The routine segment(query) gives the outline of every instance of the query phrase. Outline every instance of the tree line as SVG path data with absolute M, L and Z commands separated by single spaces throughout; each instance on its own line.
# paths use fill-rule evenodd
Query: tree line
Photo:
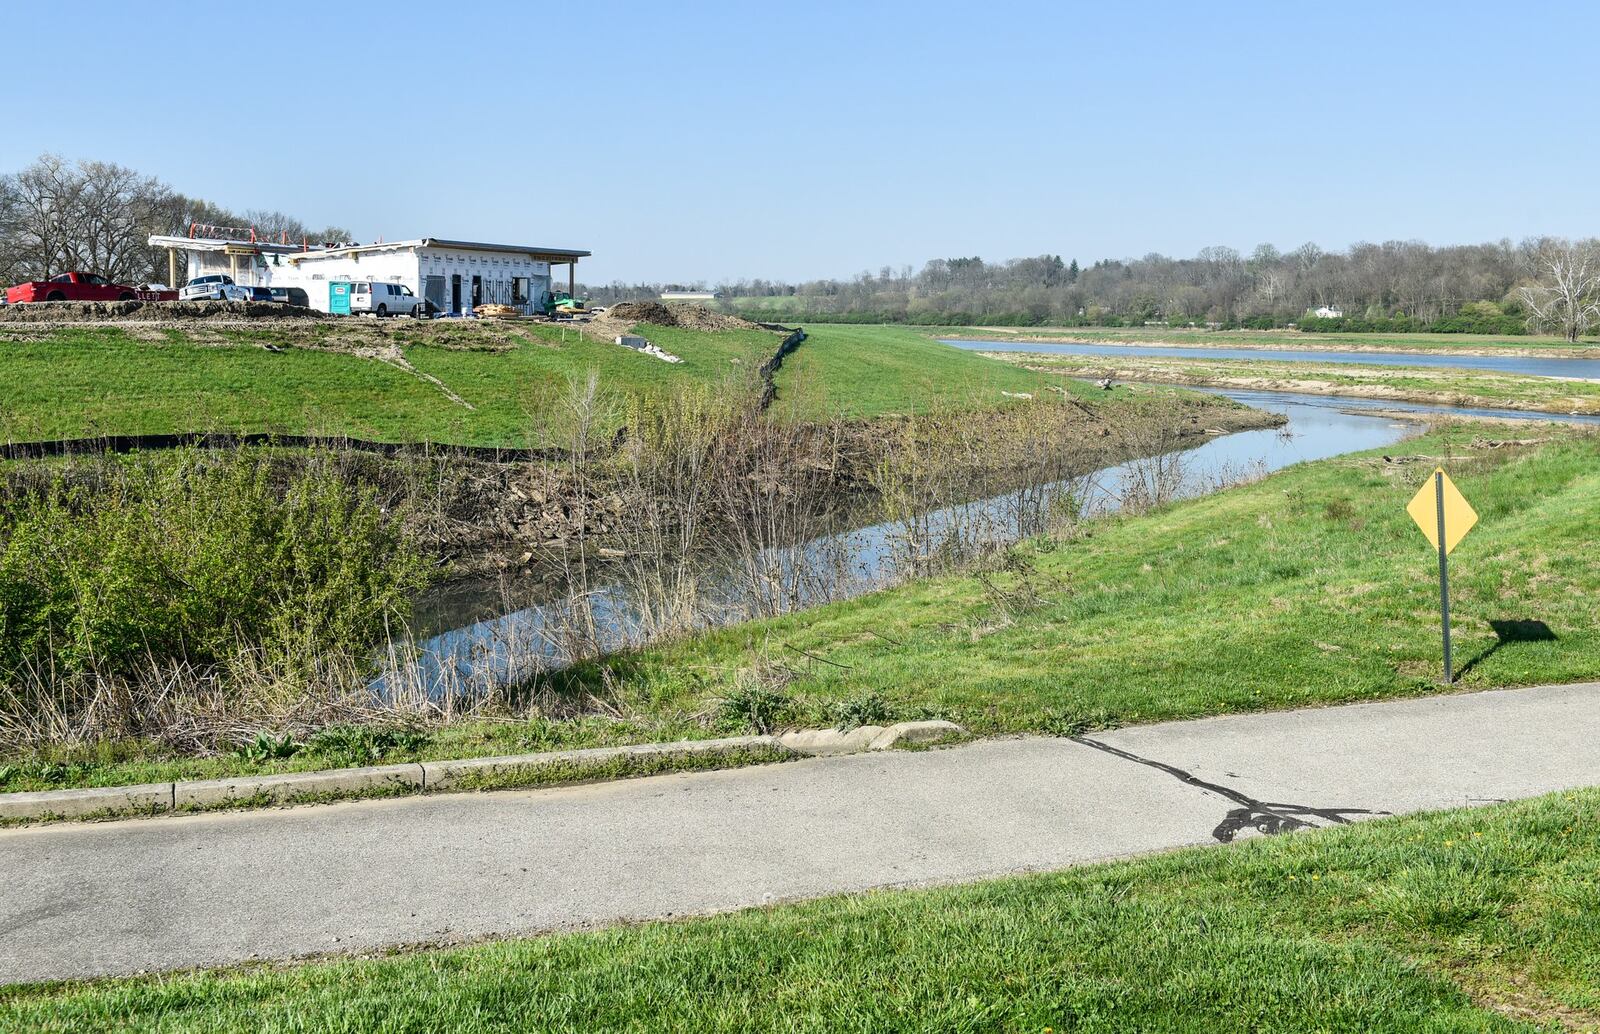
M 835 322 L 898 322 L 927 325 L 1102 326 L 1160 325 L 1367 331 L 1428 331 L 1512 334 L 1550 330 L 1573 338 L 1600 322 L 1600 241 L 1547 238 L 1437 247 L 1413 240 L 1355 244 L 1339 252 L 1308 243 L 1287 252 L 1265 243 L 1246 255 L 1227 247 L 1209 247 L 1187 260 L 1151 253 L 1141 258 L 1100 260 L 1086 266 L 1049 254 L 992 263 L 975 256 L 929 260 L 920 270 L 887 267 L 846 279 L 823 279 L 794 283 L 757 279 L 718 284 L 715 289 L 723 307 L 754 317 Z M 594 292 L 600 301 L 652 297 L 661 285 L 613 283 Z
M 1545 329 L 1574 339 L 1600 323 L 1600 241 L 1546 238 L 1439 247 L 1415 241 L 1362 242 L 1337 252 L 1309 243 L 1287 252 L 1263 243 L 1246 256 L 1229 247 L 1208 247 L 1186 260 L 1153 253 L 1137 259 L 1103 259 L 1086 266 L 1055 253 L 990 263 L 977 256 L 934 259 L 919 269 L 885 267 L 846 279 L 822 279 L 798 283 L 753 279 L 715 285 L 723 307 L 755 317 L 801 321 L 890 322 L 943 325 L 1196 325 L 1269 328 L 1294 324 L 1304 329 L 1510 333 Z M 130 284 L 161 282 L 168 276 L 166 253 L 146 244 L 152 234 L 182 234 L 193 223 L 253 228 L 260 237 L 344 242 L 352 235 L 339 226 L 314 229 L 283 212 L 249 209 L 238 212 L 180 193 L 159 179 L 107 161 L 71 161 L 48 153 L 18 172 L 0 175 L 0 278 L 6 285 L 80 269 Z M 587 288 L 591 300 L 599 304 L 653 298 L 665 289 L 703 289 L 705 284 L 617 284 Z
M 192 223 L 254 229 L 262 238 L 322 241 L 349 240 L 350 231 L 336 227 L 313 229 L 283 212 L 251 209 L 236 212 L 208 201 L 184 195 L 160 180 L 114 163 L 90 160 L 72 161 L 48 153 L 17 172 L 0 175 L 0 280 L 5 284 L 47 279 L 63 272 L 80 270 L 99 274 L 121 283 L 139 284 L 164 281 L 168 276 L 167 254 L 146 244 L 152 234 L 185 234 Z

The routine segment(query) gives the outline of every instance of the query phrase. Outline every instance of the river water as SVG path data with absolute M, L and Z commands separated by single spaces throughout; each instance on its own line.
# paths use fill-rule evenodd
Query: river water
M 1526 356 L 1492 356 L 1431 353 L 1367 351 L 1339 351 L 1143 345 L 1106 345 L 1085 343 L 996 341 L 960 339 L 943 339 L 944 343 L 967 350 L 1103 356 L 1142 356 L 1198 359 L 1205 358 L 1236 360 L 1271 360 L 1316 363 L 1337 363 L 1391 366 L 1468 369 L 1568 379 L 1600 379 L 1600 359 Z
M 1089 515 L 1115 510 L 1131 487 L 1158 471 L 1176 478 L 1175 496 L 1190 496 L 1295 464 L 1389 445 L 1417 432 L 1422 424 L 1388 415 L 1499 417 L 1530 421 L 1559 419 L 1600 425 L 1600 417 L 1562 417 L 1525 411 L 1454 407 L 1278 392 L 1195 388 L 1285 416 L 1284 427 L 1219 435 L 1158 461 L 1140 460 L 1109 467 L 1074 482 L 1028 488 L 929 513 L 915 522 L 914 535 L 923 542 L 957 534 L 993 542 L 1013 541 L 1034 531 L 1024 514 L 1037 511 L 1039 493 L 1070 497 Z M 762 557 L 782 591 L 751 593 L 749 575 L 711 563 L 696 574 L 701 602 L 695 624 L 704 627 L 724 625 L 779 610 L 792 610 L 859 595 L 895 584 L 910 573 L 907 524 L 880 523 L 825 537 Z M 417 657 L 400 674 L 412 685 L 470 693 L 522 679 L 564 663 L 572 612 L 571 601 L 557 600 L 469 621 L 441 632 L 424 630 Z M 601 586 L 588 595 L 599 648 L 608 652 L 646 641 L 640 603 L 621 583 Z M 429 620 L 435 630 L 450 624 L 450 614 L 480 613 L 492 603 L 481 592 L 433 610 Z M 1034 493 L 1033 507 L 1018 506 L 1021 493 Z
M 1390 445 L 1416 432 L 1421 424 L 1375 411 L 1534 420 L 1553 417 L 1512 410 L 1471 409 L 1261 391 L 1198 389 L 1285 416 L 1284 427 L 1219 435 L 1169 457 L 1176 462 L 1142 460 L 1109 467 L 1071 483 L 1035 486 L 927 514 L 913 528 L 897 523 L 875 524 L 770 553 L 761 559 L 783 591 L 752 593 L 748 573 L 708 564 L 695 574 L 700 601 L 694 624 L 703 627 L 724 625 L 779 610 L 791 610 L 863 594 L 901 581 L 916 568 L 909 563 L 908 535 L 924 543 L 949 535 L 1006 543 L 1035 532 L 1026 515 L 1039 513 L 1039 492 L 1070 498 L 1089 514 L 1115 510 L 1132 487 L 1156 473 L 1176 479 L 1167 492 L 1185 497 L 1294 464 Z M 569 600 L 557 600 L 469 621 L 493 602 L 480 594 L 455 606 L 434 607 L 416 661 L 402 674 L 413 685 L 475 693 L 564 663 L 573 610 Z M 601 586 L 588 596 L 597 633 L 591 642 L 608 652 L 647 640 L 640 601 L 621 583 Z M 1018 505 L 1020 493 L 1034 493 L 1032 508 Z M 464 619 L 457 627 L 448 627 L 452 611 Z

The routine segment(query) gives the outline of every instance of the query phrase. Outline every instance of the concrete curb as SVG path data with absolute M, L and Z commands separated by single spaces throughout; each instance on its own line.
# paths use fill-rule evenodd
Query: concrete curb
M 350 794 L 395 788 L 424 789 L 424 765 L 410 763 L 396 765 L 350 768 L 261 776 L 248 776 L 210 780 L 182 781 L 173 784 L 173 810 L 210 807 L 249 800 L 280 802 L 300 797 L 328 794 Z
M 442 790 L 485 782 L 511 782 L 546 769 L 572 768 L 576 771 L 603 767 L 609 763 L 625 763 L 688 756 L 721 754 L 763 749 L 784 750 L 777 738 L 772 736 L 747 736 L 718 739 L 597 748 L 507 756 L 486 757 L 422 763 L 423 784 L 426 791 Z
M 869 725 L 850 730 L 826 729 L 801 730 L 778 737 L 782 746 L 798 752 L 815 755 L 828 755 L 852 753 L 868 750 L 885 750 L 901 744 L 915 744 L 935 742 L 949 737 L 964 735 L 967 730 L 955 723 L 942 720 L 898 722 L 888 727 Z
M 169 783 L 0 794 L 0 819 L 74 818 L 110 812 L 144 814 L 152 814 L 171 811 L 173 804 L 174 784 Z
M 379 766 L 110 787 L 0 794 L 0 820 L 62 819 L 119 815 L 156 815 L 246 803 L 284 803 L 311 798 L 345 797 L 393 792 L 402 794 L 535 784 L 541 774 L 569 775 L 574 781 L 645 773 L 676 758 L 713 758 L 766 751 L 776 754 L 836 754 L 885 749 L 900 743 L 926 743 L 965 733 L 961 726 L 945 721 L 904 722 L 889 727 L 867 726 L 845 732 L 834 729 L 804 730 L 778 736 L 760 735 Z

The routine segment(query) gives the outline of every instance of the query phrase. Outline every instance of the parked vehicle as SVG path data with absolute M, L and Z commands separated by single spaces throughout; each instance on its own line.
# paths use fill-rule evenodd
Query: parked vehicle
M 378 282 L 356 282 L 351 286 L 351 313 L 368 313 L 380 317 L 396 315 L 409 315 L 421 318 L 429 315 L 432 306 L 414 294 L 409 287 L 401 284 Z
M 194 300 L 245 301 L 251 299 L 251 290 L 235 284 L 230 276 L 223 274 L 216 274 L 193 278 L 179 290 L 179 300 L 190 301 Z
M 310 307 L 309 295 L 304 289 L 296 287 L 273 287 L 268 289 L 272 300 L 280 303 L 304 307 Z
M 48 301 L 104 301 L 171 300 L 177 296 L 167 292 L 145 290 L 114 282 L 97 274 L 75 271 L 60 274 L 46 281 L 36 281 L 17 284 L 6 292 L 5 299 L 8 304 L 21 304 Z
M 275 300 L 270 289 L 263 286 L 255 286 L 247 289 L 250 295 L 249 300 L 260 302 L 271 302 Z

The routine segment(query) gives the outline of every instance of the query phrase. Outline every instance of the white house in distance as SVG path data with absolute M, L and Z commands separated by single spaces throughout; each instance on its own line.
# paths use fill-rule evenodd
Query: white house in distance
M 1313 315 L 1320 318 L 1339 318 L 1343 317 L 1344 313 L 1342 309 L 1324 304 L 1313 310 Z
M 333 312 L 329 285 L 362 281 L 400 283 L 444 313 L 467 313 L 480 304 L 507 304 L 531 313 L 543 310 L 552 290 L 553 267 L 566 265 L 568 292 L 574 288 L 576 261 L 592 253 L 585 251 L 428 238 L 375 244 L 307 246 L 247 240 L 157 235 L 149 238 L 149 245 L 167 249 L 174 281 L 179 253 L 185 257 L 188 278 L 225 272 L 243 286 L 296 287 L 305 290 L 313 308 Z

